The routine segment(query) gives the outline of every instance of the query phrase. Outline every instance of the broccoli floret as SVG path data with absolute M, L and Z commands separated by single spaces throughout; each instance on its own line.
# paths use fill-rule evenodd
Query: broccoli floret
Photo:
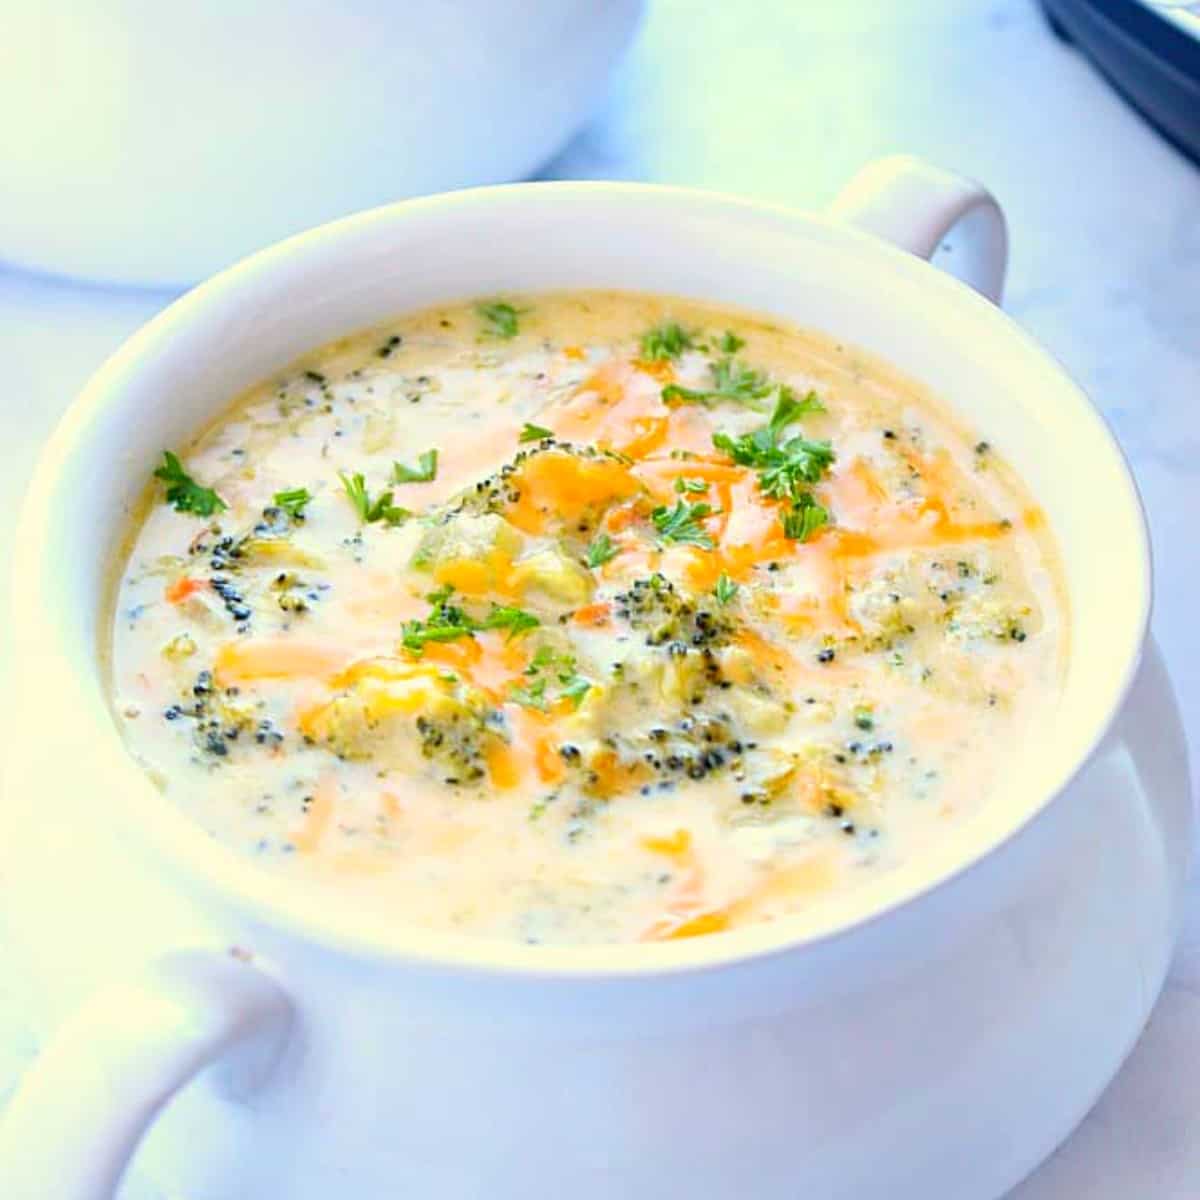
M 169 706 L 162 715 L 169 721 L 192 721 L 191 737 L 196 749 L 207 762 L 214 763 L 229 756 L 231 746 L 239 741 L 241 735 L 257 725 L 261 704 L 245 699 L 236 687 L 221 688 L 215 683 L 211 670 L 201 670 L 180 702 Z
M 302 730 L 312 740 L 342 758 L 375 761 L 383 768 L 413 768 L 422 757 L 437 766 L 443 783 L 468 785 L 484 778 L 489 742 L 505 736 L 503 717 L 482 693 L 461 681 L 456 674 L 430 665 L 383 657 L 359 665 L 351 670 L 339 694 L 306 718 Z
M 681 646 L 685 648 L 716 648 L 728 644 L 736 630 L 736 623 L 729 614 L 718 611 L 717 606 L 686 598 L 664 575 L 656 573 L 647 578 L 635 581 L 629 589 L 614 598 L 614 615 L 645 636 L 645 643 L 650 646 Z

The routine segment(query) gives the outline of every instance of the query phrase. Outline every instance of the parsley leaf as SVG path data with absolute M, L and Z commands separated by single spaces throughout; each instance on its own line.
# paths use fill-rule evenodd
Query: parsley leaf
M 547 689 L 548 679 L 544 672 L 551 668 L 559 685 L 558 700 L 567 700 L 576 710 L 594 684 L 576 671 L 576 661 L 573 656 L 560 653 L 549 646 L 542 646 L 536 652 L 523 673 L 532 679 L 527 686 L 514 685 L 510 689 L 510 698 L 524 706 L 546 712 L 548 705 Z
M 286 512 L 293 520 L 304 520 L 304 510 L 313 498 L 306 487 L 276 492 L 273 498 L 274 504 Z
M 727 400 L 757 409 L 762 408 L 758 403 L 770 394 L 774 388 L 764 373 L 756 370 L 729 355 L 709 365 L 714 382 L 711 389 L 692 389 L 671 383 L 662 389 L 661 397 L 664 403 L 698 403 L 709 407 Z
M 442 643 L 470 636 L 475 632 L 475 624 L 461 607 L 450 602 L 453 589 L 448 586 L 428 594 L 426 598 L 431 604 L 430 612 L 425 620 L 413 619 L 406 622 L 403 627 L 402 644 L 404 648 L 419 657 L 423 652 L 425 645 L 431 642 Z
M 412 516 L 411 511 L 393 504 L 393 493 L 390 489 L 385 491 L 372 501 L 366 487 L 363 474 L 358 473 L 348 476 L 339 470 L 338 475 L 350 500 L 364 523 L 383 522 L 390 526 L 399 525 Z
M 508 631 L 510 639 L 539 625 L 540 621 L 536 616 L 518 608 L 493 604 L 491 612 L 481 621 L 472 617 L 460 606 L 451 602 L 453 588 L 448 585 L 426 595 L 432 609 L 424 621 L 416 619 L 405 622 L 402 638 L 403 647 L 419 657 L 427 643 L 453 641 L 482 631 L 503 629 Z
M 206 518 L 228 507 L 215 490 L 199 485 L 184 469 L 178 457 L 172 452 L 163 450 L 164 463 L 154 471 L 154 477 L 167 484 L 165 495 L 167 502 L 173 505 L 176 511 L 190 513 Z
M 512 700 L 524 707 L 543 712 L 547 709 L 545 697 L 547 682 L 545 678 L 538 678 L 527 687 L 514 685 L 510 688 L 509 695 Z
M 732 601 L 739 589 L 739 585 L 723 572 L 719 577 L 714 589 L 714 595 L 720 605 L 727 605 Z
M 704 518 L 713 515 L 714 509 L 707 503 L 691 503 L 680 498 L 672 508 L 661 506 L 654 509 L 651 515 L 654 526 L 664 540 L 685 544 L 692 544 L 711 550 L 714 544 L 712 539 L 699 523 Z
M 812 497 L 811 493 L 803 493 L 793 501 L 791 510 L 783 514 L 782 521 L 785 537 L 804 543 L 828 522 L 828 511 Z
M 773 437 L 777 439 L 786 426 L 803 416 L 826 411 L 824 405 L 814 391 L 810 391 L 802 397 L 797 397 L 793 389 L 785 385 L 781 385 L 778 392 L 775 407 L 770 418 L 768 427 Z
M 562 684 L 561 697 L 570 701 L 573 705 L 577 709 L 592 687 L 592 682 L 585 677 L 577 674 L 572 674 L 566 677 L 560 676 L 560 680 Z
M 675 322 L 666 322 L 642 334 L 640 340 L 640 358 L 647 362 L 677 360 L 685 350 L 692 348 L 694 343 L 692 334 Z
M 681 494 L 702 494 L 707 492 L 709 484 L 706 481 L 698 479 L 689 479 L 680 477 L 675 480 L 674 488 L 675 492 Z
M 525 669 L 525 674 L 530 675 L 536 674 L 542 668 L 554 664 L 558 658 L 557 652 L 549 646 L 542 645 L 537 649 L 530 663 Z
M 730 331 L 726 331 L 718 343 L 718 347 L 722 353 L 729 355 L 736 353 L 745 346 L 745 340 Z
M 798 436 L 787 440 L 778 450 L 780 460 L 760 472 L 760 488 L 765 494 L 774 498 L 785 498 L 789 495 L 798 495 L 798 481 L 811 484 L 817 482 L 824 471 L 833 461 L 834 453 L 829 443 L 824 441 L 814 441 Z
M 532 423 L 526 422 L 521 431 L 519 438 L 519 443 L 525 443 L 542 440 L 553 436 L 553 430 Z
M 713 445 L 741 465 L 759 469 L 759 485 L 763 493 L 773 498 L 801 501 L 804 484 L 815 484 L 836 456 L 829 442 L 812 440 L 799 435 L 780 441 L 788 425 L 802 415 L 824 410 L 814 392 L 799 399 L 790 388 L 780 387 L 774 410 L 767 426 L 735 438 L 721 431 L 713 435 Z
M 480 630 L 507 630 L 509 639 L 540 625 L 539 617 L 517 607 L 493 605 L 492 612 L 476 627 Z
M 485 324 L 485 335 L 508 341 L 519 333 L 519 319 L 520 311 L 505 301 L 493 301 L 476 305 L 476 311 Z
M 619 552 L 607 534 L 601 533 L 594 540 L 588 548 L 586 560 L 588 568 L 595 569 L 603 565 L 616 556 Z
M 398 462 L 393 462 L 393 479 L 395 483 L 426 482 L 433 480 L 436 476 L 437 470 L 438 451 L 435 447 L 418 456 L 418 467 L 412 468 Z

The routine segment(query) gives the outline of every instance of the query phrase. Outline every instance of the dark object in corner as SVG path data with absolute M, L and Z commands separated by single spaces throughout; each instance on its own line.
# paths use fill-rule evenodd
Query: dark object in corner
M 1200 22 L 1195 35 L 1144 0 L 1040 0 L 1054 32 L 1083 51 L 1123 95 L 1174 145 L 1200 164 Z

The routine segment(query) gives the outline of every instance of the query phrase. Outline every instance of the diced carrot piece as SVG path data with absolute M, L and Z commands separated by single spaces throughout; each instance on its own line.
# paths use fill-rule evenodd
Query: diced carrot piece
M 586 625 L 601 626 L 607 623 L 610 615 L 610 607 L 608 603 L 601 601 L 582 606 L 574 611 L 571 618 L 576 624 Z
M 646 771 L 644 764 L 639 761 L 626 763 L 612 750 L 597 753 L 591 762 L 592 777 L 590 784 L 591 790 L 597 795 L 606 798 L 624 793 L 644 778 Z
M 551 784 L 559 782 L 565 775 L 565 766 L 554 739 L 549 736 L 543 736 L 536 741 L 534 752 L 534 763 L 539 777 L 543 782 Z
M 610 509 L 604 519 L 603 524 L 606 531 L 614 533 L 622 531 L 630 526 L 638 518 L 639 505 L 635 502 L 618 505 Z
M 516 755 L 510 746 L 497 739 L 493 739 L 486 752 L 486 760 L 490 781 L 494 787 L 507 790 L 517 786 L 521 778 L 520 764 Z
M 692 847 L 692 836 L 689 830 L 681 828 L 668 836 L 650 835 L 642 838 L 641 843 L 644 848 L 653 852 L 664 855 L 676 861 L 682 862 L 690 860 Z
M 665 442 L 669 429 L 669 421 L 667 417 L 643 416 L 634 418 L 629 424 L 635 436 L 622 442 L 619 447 L 622 452 L 633 458 L 641 458 L 659 448 Z
M 209 586 L 206 581 L 188 577 L 182 577 L 166 587 L 164 594 L 167 601 L 173 604 L 179 604 L 194 594 Z
M 633 365 L 637 370 L 653 377 L 663 384 L 674 382 L 675 374 L 671 361 L 665 359 L 655 360 L 636 359 Z
M 642 940 L 650 941 L 679 940 L 724 931 L 729 928 L 729 913 L 724 910 L 718 909 L 688 917 L 677 915 L 670 915 L 659 920 L 643 933 Z

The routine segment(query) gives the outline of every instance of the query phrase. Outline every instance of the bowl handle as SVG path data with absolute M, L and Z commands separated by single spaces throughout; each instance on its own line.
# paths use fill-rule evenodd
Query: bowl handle
M 834 198 L 827 210 L 831 216 L 869 231 L 927 260 L 941 248 L 940 264 L 997 305 L 1001 303 L 1007 260 L 1007 232 L 1004 214 L 994 196 L 979 183 L 910 155 L 896 155 L 874 160 L 859 170 Z
M 291 1021 L 291 1005 L 283 991 L 266 974 L 231 954 L 206 951 L 177 951 L 158 958 L 142 975 L 99 991 L 68 1019 L 35 1061 L 0 1119 L 0 1195 L 6 1200 L 111 1200 L 140 1139 L 163 1106 L 203 1068 L 221 1059 L 218 1085 L 233 1098 L 245 1095 L 263 1083 L 282 1053 Z

